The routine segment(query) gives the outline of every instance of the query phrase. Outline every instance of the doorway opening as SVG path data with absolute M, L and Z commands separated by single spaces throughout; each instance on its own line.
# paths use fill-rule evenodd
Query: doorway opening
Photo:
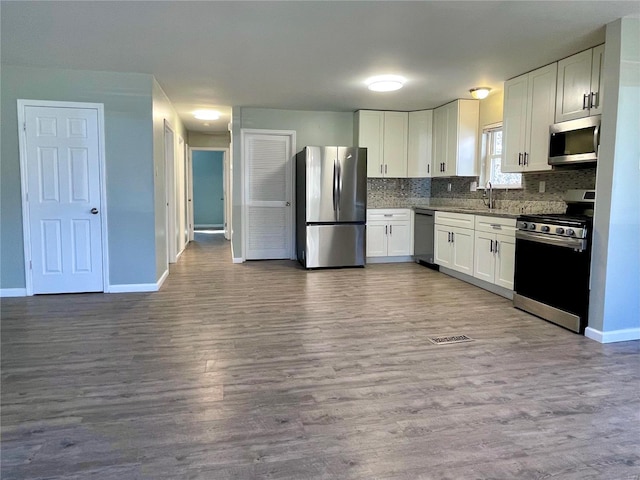
M 222 148 L 191 147 L 189 157 L 188 208 L 190 239 L 194 239 L 194 233 L 199 233 L 215 235 L 222 235 L 229 240 L 228 203 L 229 180 L 228 167 L 228 149 Z

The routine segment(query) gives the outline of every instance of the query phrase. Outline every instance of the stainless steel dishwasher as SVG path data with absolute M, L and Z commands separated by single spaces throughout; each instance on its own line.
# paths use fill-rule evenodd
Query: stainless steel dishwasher
M 435 210 L 424 208 L 415 208 L 414 235 L 414 258 L 416 262 L 430 267 L 438 269 L 438 267 L 434 262 L 434 230 Z

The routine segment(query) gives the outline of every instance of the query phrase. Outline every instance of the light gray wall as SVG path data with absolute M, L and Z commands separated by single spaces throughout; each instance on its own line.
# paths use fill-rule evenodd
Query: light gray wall
M 166 200 L 165 142 L 164 131 L 166 119 L 174 131 L 174 156 L 178 154 L 179 143 L 178 137 L 186 138 L 187 133 L 169 99 L 156 80 L 152 80 L 152 107 L 153 129 L 153 167 L 152 178 L 154 182 L 154 206 L 155 266 L 156 270 L 154 282 L 158 280 L 167 269 L 167 246 L 166 217 L 167 213 Z M 178 171 L 174 177 L 178 179 Z
M 241 188 L 242 182 L 240 132 L 241 128 L 252 129 L 291 130 L 296 131 L 296 152 L 308 145 L 338 145 L 351 146 L 353 142 L 353 112 L 328 112 L 284 110 L 257 108 L 243 108 L 235 107 L 232 114 L 233 135 L 232 133 L 233 151 L 233 222 L 232 247 L 234 257 L 238 258 L 242 257 L 242 237 L 241 226 L 242 194 Z
M 607 25 L 604 64 L 604 88 L 602 122 L 602 133 L 596 181 L 597 200 L 594 221 L 594 230 L 589 327 L 605 333 L 636 329 L 636 339 L 640 334 L 640 116 L 638 112 L 640 98 L 640 19 L 626 17 Z
M 152 76 L 144 74 L 80 71 L 46 68 L 36 68 L 2 65 L 1 91 L 0 230 L 0 288 L 25 288 L 25 280 L 22 232 L 17 113 L 17 99 L 27 99 L 103 103 L 105 114 L 105 135 L 110 275 L 110 284 L 128 284 L 156 282 L 155 245 L 152 118 Z
M 229 148 L 229 146 L 231 141 L 230 132 L 208 134 L 208 133 L 188 131 L 188 135 L 187 142 L 190 147 L 213 148 Z

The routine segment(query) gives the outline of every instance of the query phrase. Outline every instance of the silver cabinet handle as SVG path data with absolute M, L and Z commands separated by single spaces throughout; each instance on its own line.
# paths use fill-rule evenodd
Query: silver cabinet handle
M 388 172 L 388 166 L 389 165 L 385 164 L 384 169 L 384 173 L 387 174 Z
M 493 242 L 495 241 L 491 240 L 490 241 L 490 252 L 493 252 Z
M 388 235 L 388 225 L 385 225 L 385 235 Z
M 598 107 L 599 103 L 599 92 L 591 92 L 591 95 L 590 108 L 594 108 Z
M 427 164 L 427 173 L 430 173 L 430 164 Z
M 494 252 L 497 253 L 499 252 L 499 247 L 498 249 L 499 243 L 496 239 L 495 243 L 495 247 Z
M 380 168 L 380 174 L 383 174 L 383 166 L 381 163 Z
M 451 232 L 451 240 L 453 244 L 455 241 L 454 232 Z
M 522 153 L 519 153 L 518 156 L 518 165 L 522 165 Z
M 588 105 L 588 99 L 590 96 L 590 94 L 586 93 L 584 94 L 583 95 L 583 103 L 582 108 L 583 110 L 589 108 Z
M 389 225 L 389 234 L 392 235 L 392 225 Z
M 448 232 L 448 243 L 452 242 L 451 241 L 451 232 Z
M 526 151 L 524 154 L 524 159 L 523 163 L 526 167 L 528 164 L 528 154 Z

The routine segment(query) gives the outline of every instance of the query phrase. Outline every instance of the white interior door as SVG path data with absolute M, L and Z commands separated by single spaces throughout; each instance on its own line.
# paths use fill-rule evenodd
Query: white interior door
M 244 184 L 245 210 L 244 219 L 245 256 L 246 260 L 292 258 L 293 250 L 293 237 L 292 190 L 293 176 L 292 172 L 294 139 L 293 133 L 263 133 L 243 131 Z
M 187 214 L 188 236 L 188 241 L 194 241 L 194 222 L 193 199 L 193 172 L 192 151 L 189 147 L 187 158 Z
M 166 183 L 165 187 L 166 203 L 166 231 L 167 253 L 167 263 L 175 263 L 177 260 L 177 245 L 176 238 L 177 234 L 176 221 L 176 191 L 174 177 L 175 179 L 175 134 L 169 123 L 165 120 L 164 140 L 165 142 L 165 177 Z
M 24 106 L 24 140 L 22 165 L 25 169 L 26 191 L 26 203 L 28 215 L 28 235 L 30 248 L 32 294 L 91 292 L 104 291 L 103 264 L 101 160 L 98 108 L 63 108 L 44 106 Z

